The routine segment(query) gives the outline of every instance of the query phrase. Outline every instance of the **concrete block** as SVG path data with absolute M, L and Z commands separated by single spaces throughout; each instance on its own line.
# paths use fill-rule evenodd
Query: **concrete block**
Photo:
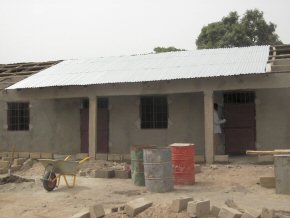
M 96 154 L 95 158 L 97 159 L 95 160 L 107 160 L 108 159 L 108 155 L 106 154 Z
M 63 160 L 68 156 L 70 155 L 64 154 L 53 154 L 53 158 L 59 160 Z
M 235 209 L 227 207 L 225 207 L 221 208 L 221 209 L 218 216 L 220 218 L 241 218 L 242 214 L 241 212 Z
M 210 200 L 197 200 L 189 202 L 188 203 L 187 208 L 187 212 L 189 215 L 190 216 L 194 216 L 201 217 L 210 214 Z
M 201 173 L 201 165 L 197 164 L 193 165 L 195 166 L 195 174 L 200 173 Z
M 41 157 L 41 153 L 39 152 L 32 152 L 34 153 L 30 153 L 30 158 L 33 159 L 40 159 Z
M 114 171 L 115 170 L 96 170 L 92 172 L 93 177 L 96 178 L 113 178 L 115 176 Z
M 2 161 L 5 161 L 12 162 L 12 157 L 4 157 L 3 156 Z
M 100 204 L 92 206 L 89 208 L 90 214 L 90 218 L 99 218 L 104 216 L 105 214 L 105 212 L 103 206 Z
M 7 152 L 1 152 L 0 154 L 0 158 L 7 157 L 8 156 Z
M 131 171 L 129 170 L 130 171 L 124 170 L 114 170 L 115 177 L 118 178 L 123 179 L 127 179 L 131 178 Z
M 205 162 L 205 158 L 204 155 L 195 155 L 194 159 L 195 157 L 195 163 L 204 163 Z
M 256 218 L 260 217 L 261 213 L 261 211 L 255 210 L 246 210 L 248 211 L 244 211 L 246 212 L 242 214 L 241 218 Z
M 131 155 L 129 154 L 123 154 L 123 160 L 126 161 L 131 161 Z
M 262 210 L 261 217 L 262 218 L 275 218 L 275 211 L 272 209 L 263 208 Z
M 9 171 L 8 170 L 7 168 L 1 168 L 0 166 L 0 174 L 5 174 Z
M 75 155 L 75 159 L 77 160 L 81 160 L 89 156 L 88 153 L 78 153 Z
M 19 152 L 19 158 L 30 158 L 30 153 L 28 152 Z
M 142 212 L 151 206 L 152 206 L 152 202 L 147 200 L 143 198 L 139 198 L 134 200 L 133 200 L 129 202 L 125 205 L 125 213 L 130 217 L 132 217 Z
M 13 154 L 13 158 L 18 158 L 19 156 L 18 152 L 13 152 L 15 153 L 11 152 L 7 152 L 7 157 L 11 157 L 11 159 Z
M 9 161 L 5 161 L 4 160 L 0 161 L 0 168 L 7 169 L 8 169 L 9 163 Z
M 84 171 L 80 171 L 79 174 L 79 176 L 83 176 L 82 177 L 86 176 L 86 172 Z
M 12 172 L 15 172 L 21 169 L 22 166 L 20 165 L 12 165 L 11 168 Z
M 183 197 L 173 200 L 170 208 L 171 211 L 178 213 L 183 210 L 186 210 L 187 208 L 187 206 L 188 202 L 193 201 L 193 198 L 191 197 Z
M 276 184 L 275 177 L 260 177 L 260 184 L 262 187 L 269 188 L 275 188 L 276 186 Z
M 273 155 L 258 155 L 258 163 L 263 164 L 272 164 L 274 162 L 274 158 Z
M 22 165 L 25 161 L 27 159 L 23 158 L 16 158 L 18 159 L 14 159 L 13 164 L 14 165 Z
M 220 211 L 220 207 L 213 205 L 212 204 L 211 211 L 211 215 L 216 216 L 214 217 L 218 217 Z
M 41 154 L 41 158 L 44 159 L 53 159 L 53 154 L 51 153 L 46 152 L 42 152 Z
M 73 218 L 90 218 L 90 213 L 89 208 L 84 208 L 84 209 L 80 211 L 76 214 L 70 217 Z
M 118 211 L 119 208 L 118 207 L 115 207 L 111 208 L 111 213 L 119 212 Z
M 122 155 L 120 154 L 108 154 L 108 161 L 122 161 Z
M 214 162 L 219 163 L 229 163 L 229 156 L 227 155 L 215 155 L 214 158 Z

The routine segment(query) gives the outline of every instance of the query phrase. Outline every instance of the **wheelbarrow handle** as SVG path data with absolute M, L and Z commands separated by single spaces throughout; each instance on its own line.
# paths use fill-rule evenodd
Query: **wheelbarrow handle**
M 63 160 L 65 161 L 69 160 L 71 157 L 71 155 L 69 155 Z
M 90 159 L 90 157 L 86 157 L 80 161 L 79 160 L 79 164 L 81 164 Z

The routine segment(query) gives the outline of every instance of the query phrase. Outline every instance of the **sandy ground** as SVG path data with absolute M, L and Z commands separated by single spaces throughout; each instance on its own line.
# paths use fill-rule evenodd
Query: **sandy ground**
M 280 210 L 286 210 L 290 211 L 290 195 L 276 195 L 274 189 L 266 189 L 257 184 L 260 176 L 273 176 L 274 172 L 273 165 L 256 165 L 249 163 L 237 162 L 230 165 L 216 165 L 216 170 L 208 166 L 202 165 L 202 173 L 196 174 L 196 184 L 193 186 L 175 186 L 174 192 L 164 193 L 151 193 L 147 191 L 145 187 L 139 187 L 134 185 L 130 179 L 105 179 L 82 177 L 77 177 L 77 182 L 76 187 L 72 189 L 68 189 L 62 180 L 60 187 L 51 192 L 44 191 L 40 179 L 43 172 L 43 167 L 37 162 L 32 168 L 24 172 L 19 172 L 14 174 L 27 178 L 33 178 L 36 182 L 31 182 L 16 184 L 10 184 L 0 185 L 0 217 L 44 217 L 69 217 L 86 207 L 101 203 L 107 211 L 116 206 L 121 206 L 130 200 L 142 197 L 153 201 L 153 206 L 136 217 L 172 217 L 183 218 L 188 217 L 185 212 L 179 214 L 173 213 L 169 213 L 168 209 L 172 200 L 180 196 L 189 195 L 194 197 L 194 199 L 211 199 L 211 205 L 223 206 L 226 199 L 233 199 L 241 208 L 248 209 L 260 209 L 264 207 Z M 111 214 L 106 217 L 126 217 L 126 215 L 118 214 Z

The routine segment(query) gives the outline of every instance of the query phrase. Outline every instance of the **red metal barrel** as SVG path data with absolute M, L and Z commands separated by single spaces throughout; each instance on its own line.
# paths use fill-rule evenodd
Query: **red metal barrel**
M 172 154 L 172 163 L 174 178 L 174 184 L 177 185 L 193 185 L 195 182 L 194 161 L 195 152 L 194 149 L 194 144 L 175 143 L 170 145 L 171 146 Z

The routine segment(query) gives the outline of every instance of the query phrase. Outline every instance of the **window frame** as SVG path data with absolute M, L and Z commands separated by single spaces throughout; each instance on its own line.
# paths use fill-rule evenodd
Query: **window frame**
M 168 100 L 167 96 L 163 95 L 149 95 L 147 96 L 140 96 L 140 105 L 139 110 L 140 124 L 140 128 L 144 130 L 161 129 L 168 129 L 169 117 Z M 144 100 L 149 102 L 149 104 L 145 104 Z M 147 107 L 147 111 L 143 110 Z M 150 105 L 150 100 L 152 101 Z
M 21 102 L 7 102 L 7 131 L 29 131 L 30 129 L 30 103 L 25 101 Z

